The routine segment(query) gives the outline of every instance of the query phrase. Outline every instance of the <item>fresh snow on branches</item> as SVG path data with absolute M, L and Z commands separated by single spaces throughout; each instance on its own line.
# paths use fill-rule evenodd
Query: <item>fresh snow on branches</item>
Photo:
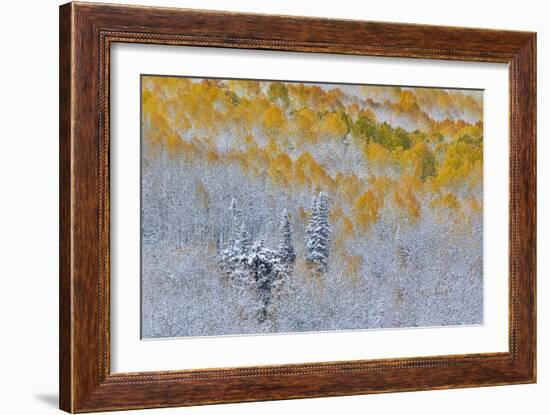
M 295 260 L 296 256 L 293 244 L 292 237 L 292 232 L 289 215 L 287 210 L 285 209 L 281 220 L 279 232 L 280 232 L 280 240 L 278 248 L 278 253 L 280 258 L 282 262 L 288 264 L 292 264 Z
M 260 237 L 251 246 L 249 234 L 244 223 L 241 218 L 242 216 L 235 199 L 232 199 L 230 210 L 232 226 L 232 237 L 227 246 L 219 255 L 220 266 L 233 285 L 238 288 L 248 287 L 254 289 L 260 300 L 261 306 L 259 313 L 259 320 L 263 321 L 268 318 L 272 297 L 280 292 L 285 283 L 289 278 L 290 265 L 294 262 L 296 256 L 293 246 L 289 215 L 285 209 L 280 226 L 280 241 L 277 251 L 266 247 L 264 242 Z
M 354 213 L 347 210 L 338 216 L 340 194 L 328 189 L 315 193 L 313 206 L 311 188 L 297 191 L 290 198 L 273 192 L 272 184 L 261 177 L 244 180 L 239 165 L 227 166 L 198 165 L 195 160 L 172 159 L 167 156 L 153 164 L 144 164 L 143 185 L 142 248 L 142 334 L 145 338 L 270 333 L 478 324 L 483 320 L 483 295 L 482 216 L 473 217 L 465 232 L 449 232 L 449 221 L 426 215 L 414 224 L 396 220 L 392 212 L 382 210 L 376 222 L 365 232 L 356 226 L 346 230 L 344 221 Z M 342 239 L 344 230 L 352 235 Z
M 309 221 L 306 230 L 307 237 L 306 246 L 306 258 L 315 268 L 318 272 L 326 272 L 328 263 L 331 227 L 328 221 L 328 200 L 325 193 L 321 192 L 317 200 L 314 196 L 312 203 L 312 209 Z

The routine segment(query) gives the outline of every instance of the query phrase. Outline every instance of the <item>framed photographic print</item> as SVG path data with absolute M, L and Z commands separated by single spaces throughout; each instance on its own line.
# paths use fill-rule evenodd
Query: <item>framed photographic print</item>
M 536 380 L 535 270 L 536 250 L 536 38 L 535 33 L 83 3 L 70 3 L 60 7 L 60 407 L 68 413 L 526 383 Z

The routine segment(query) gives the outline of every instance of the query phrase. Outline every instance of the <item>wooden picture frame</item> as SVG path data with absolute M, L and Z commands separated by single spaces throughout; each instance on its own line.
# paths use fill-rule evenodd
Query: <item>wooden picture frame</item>
M 525 32 L 279 16 L 98 4 L 70 3 L 60 7 L 60 404 L 60 408 L 71 413 L 83 412 L 283 399 L 527 383 L 536 382 L 536 34 Z M 110 266 L 109 177 L 109 94 L 110 46 L 118 42 L 311 52 L 322 53 L 505 63 L 509 65 L 510 144 L 509 335 L 509 352 L 398 359 L 293 364 L 276 366 L 135 373 L 110 373 L 110 349 L 109 270 Z

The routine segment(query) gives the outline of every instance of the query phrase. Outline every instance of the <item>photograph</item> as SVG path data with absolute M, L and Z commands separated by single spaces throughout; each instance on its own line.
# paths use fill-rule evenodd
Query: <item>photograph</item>
M 447 326 L 483 324 L 483 90 L 364 84 L 336 84 L 299 81 L 208 78 L 141 74 L 141 334 L 143 338 L 163 338 Z

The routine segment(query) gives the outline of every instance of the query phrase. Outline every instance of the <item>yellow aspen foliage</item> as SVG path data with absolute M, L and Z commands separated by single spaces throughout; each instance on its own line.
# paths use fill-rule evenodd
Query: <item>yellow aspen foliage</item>
M 472 214 L 482 214 L 483 208 L 482 201 L 478 201 L 478 200 L 472 197 L 473 198 L 467 198 L 465 202 L 466 205 Z
M 156 105 L 156 95 L 149 89 L 144 87 L 141 92 L 141 98 L 142 114 L 149 114 L 156 108 L 155 103 Z
M 288 186 L 292 177 L 293 169 L 293 163 L 291 158 L 285 153 L 281 153 L 276 156 L 272 158 L 268 169 L 268 174 L 274 182 L 283 186 Z
M 256 81 L 240 80 L 227 80 L 228 89 L 240 95 L 252 97 L 261 93 L 261 83 Z
M 164 144 L 165 136 L 171 133 L 171 131 L 166 112 L 166 108 L 163 101 L 159 100 L 156 94 L 154 94 L 151 90 L 143 89 L 142 94 L 142 117 L 145 127 L 148 128 L 148 134 L 146 135 L 150 142 L 157 145 Z
M 329 98 L 330 100 L 336 104 L 340 103 L 345 97 L 344 94 L 340 88 L 334 87 L 336 88 L 332 88 L 326 92 L 326 94 Z
M 246 149 L 252 147 L 258 147 L 258 145 L 255 140 L 253 136 L 249 134 L 244 135 L 236 137 L 236 143 L 238 143 L 238 146 L 236 146 L 236 150 L 238 148 Z
M 168 155 L 172 157 L 174 157 L 181 154 L 182 151 L 184 147 L 183 146 L 183 140 L 179 137 L 173 134 L 169 134 L 165 136 L 166 142 L 166 147 L 168 150 Z
M 389 150 L 377 143 L 373 142 L 368 144 L 364 149 L 367 160 L 375 165 L 379 167 L 385 167 L 389 164 L 392 159 L 392 156 Z
M 303 108 L 294 113 L 294 122 L 297 127 L 299 133 L 305 138 L 310 140 L 316 137 L 317 131 L 317 127 L 318 119 L 316 115 L 308 108 Z
M 336 113 L 332 112 L 327 114 L 322 118 L 320 128 L 320 133 L 328 137 L 335 137 L 339 138 L 343 137 L 346 133 L 348 129 L 347 125 L 340 115 Z
M 298 107 L 308 107 L 308 93 L 306 85 L 299 83 L 295 84 L 291 83 L 288 86 L 288 91 L 290 99 L 295 102 Z
M 289 99 L 288 90 L 285 84 L 281 82 L 274 82 L 269 84 L 268 95 L 271 101 L 276 103 L 280 103 L 286 107 L 289 103 Z
M 207 151 L 207 152 L 205 157 L 208 162 L 212 164 L 220 161 L 220 157 L 217 152 L 218 151 L 212 150 Z
M 363 108 L 358 114 L 357 118 L 362 118 L 370 120 L 372 122 L 376 122 L 376 116 L 374 112 L 371 109 L 367 108 Z
M 176 117 L 173 122 L 173 128 L 175 131 L 186 132 L 184 131 L 189 130 L 193 127 L 191 123 L 187 117 L 183 115 L 179 115 L 181 116 Z
M 448 192 L 432 200 L 429 204 L 430 208 L 441 208 L 448 209 L 454 211 L 458 211 L 460 208 L 460 203 L 457 197 L 452 193 Z
M 399 190 L 394 192 L 394 202 L 397 208 L 403 212 L 403 217 L 413 223 L 419 219 L 421 215 L 421 209 L 420 204 L 412 191 L 408 190 L 400 191 Z
M 415 101 L 415 98 L 411 90 L 402 90 L 399 99 L 398 107 L 400 111 L 406 112 L 416 110 L 419 108 Z
M 423 182 L 420 177 L 413 175 L 404 175 L 400 177 L 399 182 L 400 188 L 415 192 L 415 194 L 421 195 L 421 194 L 425 193 L 425 186 L 423 186 Z
M 271 155 L 275 155 L 279 153 L 280 151 L 279 147 L 275 139 L 271 137 L 270 137 L 267 145 L 265 148 L 266 152 Z
M 308 151 L 302 153 L 294 163 L 294 171 L 295 179 L 298 184 L 312 188 L 319 187 L 332 187 L 332 180 L 323 167 L 312 157 Z
M 435 176 L 436 172 L 436 161 L 434 156 L 425 142 L 419 141 L 409 149 L 402 152 L 400 158 L 401 174 L 418 177 L 419 179 L 424 180 L 429 176 Z
M 390 193 L 392 189 L 396 186 L 395 180 L 389 177 L 385 176 L 371 176 L 368 181 L 370 186 L 371 190 L 382 197 L 385 195 Z
M 285 127 L 285 116 L 281 110 L 278 106 L 272 105 L 263 113 L 263 123 L 265 128 L 269 130 L 273 130 L 282 129 Z
M 346 237 L 350 237 L 354 235 L 354 233 L 355 235 L 353 222 L 349 217 L 345 216 L 344 217 L 342 221 L 342 227 L 343 233 Z
M 442 162 L 436 179 L 437 185 L 449 187 L 460 185 L 472 172 L 481 176 L 482 148 L 465 142 L 459 141 L 451 145 L 446 149 L 443 162 Z M 474 177 L 474 184 L 476 184 Z
M 335 176 L 334 182 L 335 184 L 335 188 L 338 193 L 339 197 L 344 200 L 351 205 L 361 190 L 363 185 L 354 173 L 349 174 L 345 174 L 338 172 Z
M 242 135 L 248 135 L 250 128 L 257 122 L 257 109 L 248 98 L 241 98 L 238 103 L 232 106 L 230 111 L 225 114 L 225 124 L 233 125 L 239 130 Z
M 259 147 L 251 147 L 243 154 L 246 165 L 249 171 L 253 172 L 257 176 L 259 176 L 266 171 L 266 167 L 269 166 L 270 160 L 269 156 L 265 150 Z
M 371 190 L 367 190 L 355 201 L 354 210 L 356 222 L 361 231 L 366 231 L 379 219 L 379 211 L 383 204 L 383 200 Z
M 436 101 L 435 105 L 438 107 L 443 108 L 449 108 L 451 104 L 451 100 L 449 94 L 443 93 L 439 93 L 437 94 L 436 95 Z
M 473 137 L 480 137 L 483 135 L 482 130 L 482 123 L 480 122 L 473 125 L 471 124 L 466 124 L 460 128 L 458 128 L 455 134 L 455 137 L 459 137 L 467 135 Z
M 346 89 L 306 84 L 235 80 L 203 80 L 186 78 L 145 76 L 142 80 L 141 98 L 143 139 L 147 145 L 143 158 L 153 158 L 160 154 L 213 165 L 239 165 L 244 176 L 256 176 L 267 179 L 282 192 L 306 192 L 329 191 L 333 197 L 329 218 L 334 227 L 334 242 L 345 246 L 347 240 L 363 233 L 384 214 L 408 221 L 418 221 L 425 208 L 433 209 L 437 217 L 447 221 L 467 222 L 468 216 L 482 215 L 482 199 L 479 195 L 483 178 L 483 121 L 469 122 L 463 120 L 482 115 L 483 98 L 458 91 L 418 88 L 363 86 L 356 89 L 362 100 L 352 100 Z M 349 167 L 342 161 L 332 165 L 330 152 L 340 145 L 338 139 L 348 135 L 353 138 L 346 141 L 351 157 Z M 434 109 L 449 112 L 449 119 L 437 120 L 429 116 Z M 413 128 L 400 128 L 392 121 L 382 122 L 389 119 L 402 119 Z M 308 214 L 307 209 L 300 207 L 297 218 L 305 224 Z M 197 183 L 197 198 L 202 191 Z M 460 120 L 456 114 L 468 115 Z

